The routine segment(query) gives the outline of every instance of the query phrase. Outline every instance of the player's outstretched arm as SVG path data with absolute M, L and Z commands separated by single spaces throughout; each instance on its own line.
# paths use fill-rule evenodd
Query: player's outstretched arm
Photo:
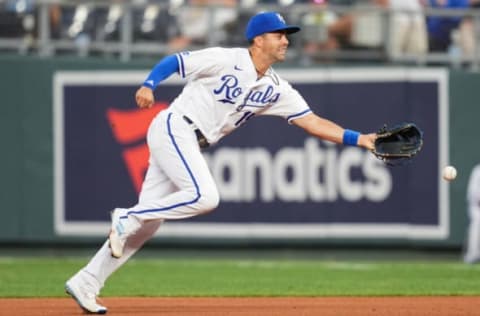
M 294 120 L 292 123 L 300 127 L 310 134 L 321 139 L 340 144 L 344 144 L 358 146 L 371 150 L 374 148 L 374 143 L 376 135 L 374 133 L 368 134 L 357 134 L 357 133 L 343 128 L 337 124 L 329 120 L 320 117 L 313 113 Z

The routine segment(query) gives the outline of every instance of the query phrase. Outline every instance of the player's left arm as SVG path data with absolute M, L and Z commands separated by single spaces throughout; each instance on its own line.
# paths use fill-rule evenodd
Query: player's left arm
M 160 82 L 168 78 L 174 73 L 178 73 L 179 69 L 178 61 L 176 55 L 170 55 L 163 58 L 159 63 L 155 65 L 142 85 L 136 92 L 135 97 L 137 104 L 140 108 L 149 108 L 153 105 L 154 101 L 154 96 L 153 92 Z
M 293 124 L 303 129 L 308 133 L 318 138 L 340 144 L 359 146 L 370 150 L 374 149 L 375 133 L 367 134 L 361 134 L 361 133 L 343 128 L 337 124 L 327 119 L 321 117 L 312 112 L 306 115 L 293 120 L 292 121 Z

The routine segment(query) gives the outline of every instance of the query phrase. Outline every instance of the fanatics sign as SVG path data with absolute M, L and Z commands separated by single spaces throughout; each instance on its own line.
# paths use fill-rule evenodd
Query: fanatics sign
M 171 221 L 163 225 L 158 237 L 225 237 L 251 239 L 266 238 L 271 239 L 386 238 L 436 240 L 448 238 L 449 229 L 449 199 L 446 184 L 440 181 L 439 170 L 448 160 L 448 73 L 440 69 L 367 69 L 283 70 L 277 72 L 302 94 L 314 112 L 345 127 L 364 132 L 375 132 L 385 124 L 391 126 L 403 122 L 414 122 L 424 131 L 425 143 L 422 151 L 409 165 L 393 168 L 385 165 L 369 152 L 357 147 L 339 146 L 313 138 L 298 128 L 277 117 L 256 117 L 203 153 L 222 195 L 220 206 L 213 212 L 185 220 Z M 157 103 L 149 110 L 136 109 L 134 93 L 147 74 L 142 71 L 97 72 L 58 72 L 54 78 L 55 114 L 55 230 L 60 235 L 93 236 L 106 235 L 110 221 L 109 212 L 116 207 L 129 207 L 135 204 L 148 163 L 148 150 L 145 137 L 150 121 L 180 93 L 184 83 L 174 76 L 160 85 L 155 92 Z

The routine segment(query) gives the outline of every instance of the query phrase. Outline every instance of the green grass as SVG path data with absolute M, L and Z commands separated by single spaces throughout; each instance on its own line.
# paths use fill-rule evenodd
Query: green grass
M 102 296 L 317 296 L 424 295 L 480 295 L 480 266 L 475 266 L 449 262 L 403 262 L 334 261 L 316 260 L 264 260 L 184 259 L 168 259 L 164 260 L 146 259 L 137 259 L 129 262 L 113 275 L 102 292 Z M 64 296 L 63 286 L 66 279 L 86 263 L 86 259 L 69 259 L 43 258 L 39 259 L 21 258 L 17 259 L 0 259 L 0 297 L 57 297 Z

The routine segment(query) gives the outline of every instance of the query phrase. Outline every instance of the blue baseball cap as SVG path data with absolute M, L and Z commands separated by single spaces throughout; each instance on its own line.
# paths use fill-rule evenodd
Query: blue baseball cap
M 246 28 L 245 35 L 248 41 L 252 41 L 254 37 L 267 33 L 279 31 L 286 31 L 287 34 L 291 34 L 300 31 L 300 27 L 292 25 L 287 25 L 283 17 L 279 13 L 275 12 L 263 12 L 255 15 L 250 19 L 248 23 Z

